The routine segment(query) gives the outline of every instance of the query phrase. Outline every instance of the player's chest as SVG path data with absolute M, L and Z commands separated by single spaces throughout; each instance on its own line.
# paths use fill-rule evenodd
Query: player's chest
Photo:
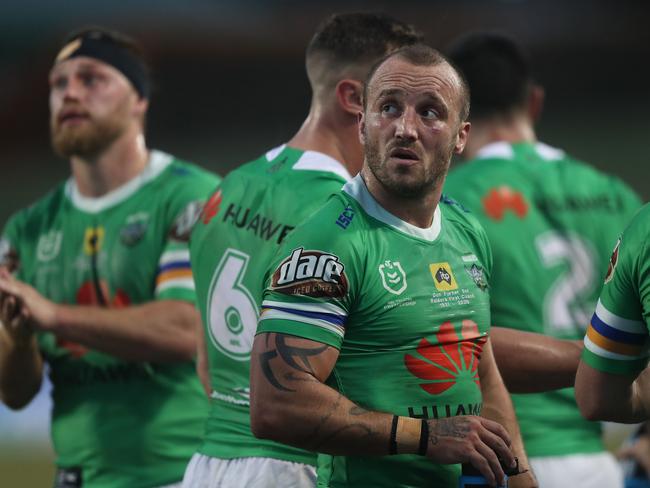
M 27 278 L 35 287 L 56 301 L 93 304 L 94 298 L 101 290 L 111 300 L 132 300 L 128 296 L 137 291 L 138 284 L 145 280 L 148 286 L 155 274 L 164 239 L 152 213 L 136 209 L 124 209 L 99 215 L 65 214 L 40 229 L 34 239 L 31 260 L 32 265 Z M 120 289 L 121 298 L 115 295 Z
M 466 245 L 441 243 L 435 246 L 420 245 L 385 248 L 367 263 L 365 277 L 354 320 L 372 322 L 372 327 L 363 327 L 364 332 L 379 337 L 388 331 L 398 333 L 405 339 L 431 334 L 447 322 L 452 322 L 462 328 L 463 321 L 470 321 L 476 324 L 481 331 L 486 331 L 489 319 L 489 295 L 486 269 L 474 249 Z

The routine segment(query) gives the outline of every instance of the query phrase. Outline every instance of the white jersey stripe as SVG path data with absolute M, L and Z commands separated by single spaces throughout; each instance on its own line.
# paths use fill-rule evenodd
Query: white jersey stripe
M 326 302 L 317 304 L 298 303 L 290 302 L 284 302 L 269 300 L 264 300 L 261 307 L 274 307 L 287 308 L 304 311 L 319 313 L 331 313 L 346 317 L 347 317 L 347 312 L 343 309 L 331 303 Z
M 195 287 L 194 280 L 191 278 L 182 278 L 180 279 L 174 279 L 166 280 L 158 285 L 156 288 L 156 293 L 161 293 L 161 292 L 171 288 L 177 288 L 188 289 L 194 291 Z
M 618 360 L 627 361 L 640 359 L 646 356 L 645 353 L 638 356 L 633 356 L 621 354 L 614 353 L 606 350 L 600 347 L 591 341 L 586 335 L 584 339 L 584 344 L 586 348 L 594 354 L 600 356 L 604 358 Z
M 288 312 L 272 309 L 265 309 L 260 317 L 259 321 L 275 319 L 285 320 L 317 326 L 325 329 L 333 333 L 342 338 L 344 337 L 344 328 L 335 325 L 324 320 L 306 317 Z
M 626 332 L 638 334 L 648 334 L 648 329 L 644 322 L 623 318 L 607 310 L 599 299 L 596 308 L 596 314 L 599 319 L 611 327 Z

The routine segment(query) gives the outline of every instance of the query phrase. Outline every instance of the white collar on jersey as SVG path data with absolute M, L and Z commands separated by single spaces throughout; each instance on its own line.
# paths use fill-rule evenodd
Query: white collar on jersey
M 405 234 L 429 241 L 435 241 L 440 234 L 442 222 L 440 207 L 437 204 L 434 214 L 432 223 L 429 228 L 420 228 L 400 219 L 382 207 L 371 194 L 367 188 L 365 183 L 360 174 L 344 185 L 342 190 L 358 201 L 366 213 L 378 220 L 388 225 Z
M 481 148 L 476 155 L 475 159 L 489 159 L 493 158 L 502 159 L 514 159 L 514 151 L 511 144 L 507 142 L 501 141 L 488 144 Z M 553 161 L 562 159 L 565 155 L 564 151 L 540 142 L 534 143 L 534 146 L 536 151 L 541 158 L 548 161 Z
M 119 187 L 100 197 L 95 198 L 83 196 L 79 191 L 76 182 L 72 176 L 66 183 L 65 192 L 75 207 L 87 213 L 98 213 L 122 202 L 132 195 L 145 184 L 154 179 L 166 169 L 173 160 L 172 156 L 163 152 L 155 150 L 151 150 L 149 160 L 146 167 L 140 174 Z
M 325 154 L 315 151 L 305 151 L 294 165 L 292 169 L 299 170 L 311 170 L 331 172 L 341 177 L 347 181 L 351 180 L 352 177 L 345 166 L 337 160 Z M 270 162 L 279 156 L 286 147 L 286 143 L 271 150 L 266 153 L 266 159 Z

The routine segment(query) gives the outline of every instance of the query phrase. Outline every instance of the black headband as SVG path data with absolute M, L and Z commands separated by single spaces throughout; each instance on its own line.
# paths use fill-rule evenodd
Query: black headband
M 111 65 L 122 73 L 131 83 L 141 98 L 149 98 L 150 87 L 146 67 L 142 61 L 130 51 L 102 33 L 95 31 L 91 31 L 71 41 L 62 48 L 56 58 L 55 64 L 75 57 L 84 56 L 91 57 Z

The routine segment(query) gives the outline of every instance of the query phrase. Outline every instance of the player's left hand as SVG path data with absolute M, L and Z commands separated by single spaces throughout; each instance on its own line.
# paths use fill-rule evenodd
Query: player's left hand
M 640 435 L 630 445 L 622 448 L 617 454 L 618 458 L 624 460 L 629 459 L 636 462 L 648 473 L 650 473 L 650 436 L 646 433 Z
M 34 328 L 42 330 L 51 331 L 55 328 L 56 324 L 57 310 L 57 305 L 44 297 L 31 286 L 16 279 L 7 271 L 4 268 L 0 270 L 0 292 L 8 297 L 13 297 L 16 303 L 20 304 L 21 312 L 26 321 Z

